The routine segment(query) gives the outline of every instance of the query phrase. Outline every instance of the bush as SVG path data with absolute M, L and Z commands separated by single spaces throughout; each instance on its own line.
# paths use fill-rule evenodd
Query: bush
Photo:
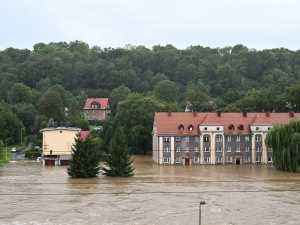
M 41 152 L 37 152 L 35 151 L 33 152 L 29 150 L 28 149 L 25 153 L 25 158 L 31 158 L 36 159 L 37 157 L 41 157 Z

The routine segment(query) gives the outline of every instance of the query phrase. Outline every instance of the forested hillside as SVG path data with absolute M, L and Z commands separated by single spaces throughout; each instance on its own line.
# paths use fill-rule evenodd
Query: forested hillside
M 2 100 L 0 106 L 0 124 L 1 130 L 0 139 L 4 140 L 11 137 L 15 142 L 19 140 L 20 132 L 28 134 L 38 134 L 39 130 L 47 125 L 48 119 L 52 118 L 59 123 L 81 126 L 85 124 L 81 118 L 83 106 L 87 97 L 109 97 L 113 108 L 113 116 L 114 124 L 122 125 L 129 136 L 129 146 L 133 147 L 133 143 L 140 142 L 148 147 L 143 141 L 149 142 L 149 130 L 152 126 L 154 111 L 184 111 L 188 105 L 188 110 L 207 111 L 219 110 L 226 111 L 274 111 L 278 112 L 297 111 L 300 104 L 300 51 L 292 51 L 284 48 L 278 49 L 260 50 L 250 49 L 242 45 L 220 48 L 213 48 L 198 46 L 192 46 L 183 50 L 178 49 L 171 45 L 163 46 L 155 46 L 151 49 L 141 46 L 133 46 L 129 45 L 124 48 L 103 48 L 96 46 L 90 47 L 87 43 L 77 41 L 68 43 L 64 42 L 44 44 L 40 43 L 33 46 L 33 50 L 8 48 L 0 52 L 0 95 Z M 108 127 L 105 127 L 105 137 L 107 142 L 111 134 Z M 145 140 L 137 137 L 142 133 L 147 133 Z M 68 117 L 63 113 L 66 106 L 69 110 Z M 148 115 L 140 118 L 137 114 Z

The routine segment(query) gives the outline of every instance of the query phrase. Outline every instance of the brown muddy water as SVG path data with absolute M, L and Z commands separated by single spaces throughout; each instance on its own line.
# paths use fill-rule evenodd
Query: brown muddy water
M 115 224 L 170 224 L 174 225 L 185 224 L 199 224 L 199 204 L 201 200 L 207 203 L 201 206 L 201 217 L 202 225 L 227 225 L 232 224 L 253 225 L 300 224 L 300 174 L 288 173 L 275 170 L 272 165 L 227 165 L 171 166 L 155 165 L 150 157 L 134 156 L 135 176 L 130 178 L 114 178 L 101 176 L 91 179 L 73 179 L 68 177 L 65 166 L 45 167 L 41 163 L 21 161 L 9 163 L 0 167 L 0 224 L 26 225 L 87 224 L 98 224 L 102 225 Z

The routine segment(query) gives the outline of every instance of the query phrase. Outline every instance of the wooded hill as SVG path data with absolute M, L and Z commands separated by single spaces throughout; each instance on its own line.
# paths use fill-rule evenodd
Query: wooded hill
M 0 96 L 2 100 L 0 107 L 1 116 L 0 121 L 0 128 L 6 130 L 0 136 L 2 140 L 12 137 L 17 141 L 20 134 L 20 127 L 23 127 L 27 134 L 36 134 L 41 127 L 45 126 L 50 117 L 59 122 L 71 124 L 84 127 L 86 125 L 80 118 L 86 97 L 109 97 L 112 105 L 114 118 L 124 126 L 129 121 L 122 121 L 121 110 L 123 115 L 136 113 L 142 105 L 149 114 L 149 124 L 145 125 L 147 136 L 152 123 L 151 118 L 155 110 L 160 111 L 170 110 L 175 111 L 184 111 L 188 105 L 189 110 L 206 111 L 220 110 L 225 111 L 274 111 L 278 112 L 297 111 L 300 105 L 300 51 L 292 51 L 284 48 L 260 50 L 250 49 L 240 44 L 232 47 L 214 48 L 198 46 L 191 46 L 183 50 L 178 49 L 171 45 L 161 46 L 157 45 L 150 49 L 143 46 L 134 46 L 128 45 L 123 48 L 103 48 L 96 46 L 91 47 L 86 43 L 78 41 L 68 43 L 62 42 L 45 44 L 39 43 L 33 46 L 33 50 L 10 48 L 0 51 Z M 66 119 L 63 111 L 64 107 L 69 107 L 69 115 Z M 136 125 L 132 122 L 126 125 L 130 129 Z M 134 128 L 136 133 L 141 132 L 140 128 Z M 117 105 L 120 101 L 121 103 L 117 110 Z

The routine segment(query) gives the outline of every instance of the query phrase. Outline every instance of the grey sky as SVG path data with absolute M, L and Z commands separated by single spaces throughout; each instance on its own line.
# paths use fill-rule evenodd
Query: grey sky
M 41 42 L 46 43 L 63 41 L 68 42 L 78 40 L 88 43 L 90 47 L 97 45 L 102 48 L 107 47 L 123 47 L 127 44 L 136 46 L 141 45 L 151 48 L 155 45 L 162 45 L 171 44 L 180 49 L 184 49 L 192 45 L 208 46 L 212 48 L 230 46 L 241 44 L 258 50 L 283 47 L 292 50 L 300 50 L 300 31 L 299 27 L 300 21 L 300 0 L 186 0 L 182 1 L 176 0 L 40 0 L 0 0 L 1 11 L 0 16 L 0 25 L 1 29 L 0 40 L 0 51 L 10 47 L 32 49 L 34 44 Z

